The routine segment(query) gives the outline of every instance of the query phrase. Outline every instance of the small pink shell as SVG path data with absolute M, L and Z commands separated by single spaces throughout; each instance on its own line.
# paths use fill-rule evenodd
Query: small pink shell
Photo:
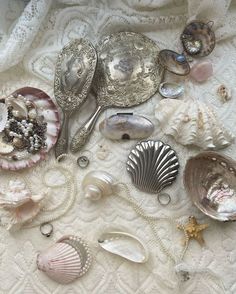
M 37 108 L 38 115 L 43 115 L 44 119 L 47 124 L 47 128 L 46 137 L 47 148 L 42 150 L 36 154 L 32 154 L 29 158 L 15 161 L 11 160 L 7 158 L 0 158 L 0 168 L 10 170 L 17 170 L 33 166 L 38 162 L 45 159 L 46 155 L 49 151 L 55 144 L 57 140 L 58 135 L 60 128 L 60 119 L 57 107 L 49 96 L 43 91 L 37 88 L 29 87 L 25 87 L 17 90 L 11 94 L 20 94 L 26 97 L 31 101 L 32 101 Z

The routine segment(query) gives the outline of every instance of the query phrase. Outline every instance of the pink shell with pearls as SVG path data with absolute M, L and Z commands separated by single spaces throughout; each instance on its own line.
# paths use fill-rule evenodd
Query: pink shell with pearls
M 44 121 L 47 123 L 46 140 L 47 148 L 40 150 L 40 153 L 32 154 L 26 158 L 20 159 L 15 161 L 11 159 L 11 156 L 14 155 L 15 150 L 10 154 L 8 156 L 4 156 L 0 157 L 0 168 L 10 170 L 17 170 L 26 168 L 31 167 L 40 161 L 45 159 L 46 155 L 55 144 L 57 140 L 58 135 L 60 128 L 60 119 L 57 107 L 49 96 L 43 91 L 37 88 L 31 87 L 26 87 L 18 89 L 11 95 L 20 94 L 25 97 L 29 100 L 36 106 L 38 115 L 44 117 Z
M 91 265 L 92 259 L 88 246 L 83 239 L 75 236 L 69 235 L 70 236 L 65 236 L 60 239 L 53 245 L 44 251 L 40 253 L 37 257 L 37 265 L 38 269 L 42 271 L 49 277 L 53 280 L 59 283 L 63 284 L 67 284 L 72 282 L 78 278 L 84 275 L 89 269 Z

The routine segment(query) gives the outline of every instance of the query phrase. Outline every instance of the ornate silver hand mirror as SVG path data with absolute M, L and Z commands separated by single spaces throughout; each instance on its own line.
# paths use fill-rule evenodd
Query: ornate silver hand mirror
M 121 32 L 107 37 L 97 46 L 98 62 L 94 79 L 93 88 L 97 97 L 97 109 L 82 127 L 78 130 L 73 139 L 70 147 L 73 153 L 84 146 L 89 136 L 100 113 L 105 109 L 111 107 L 131 107 L 144 102 L 154 95 L 158 88 L 160 81 L 160 72 L 158 60 L 159 49 L 155 42 L 151 40 L 144 35 L 132 32 Z

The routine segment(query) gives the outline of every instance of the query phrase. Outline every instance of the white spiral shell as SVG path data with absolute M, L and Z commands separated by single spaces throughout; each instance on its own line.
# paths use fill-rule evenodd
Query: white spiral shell
M 92 200 L 98 200 L 103 196 L 107 196 L 111 195 L 114 191 L 114 187 L 115 181 L 112 175 L 104 171 L 90 171 L 84 178 L 82 182 L 82 187 L 84 194 L 85 198 L 88 198 Z
M 160 141 L 154 141 L 151 140 L 147 141 L 143 141 L 137 144 L 134 149 L 130 152 L 127 163 L 127 170 L 130 174 L 134 185 L 139 189 L 146 192 L 151 193 L 158 193 L 167 186 L 173 184 L 171 183 L 175 180 L 178 173 L 179 165 L 178 159 L 174 150 L 168 145 Z
M 38 269 L 42 271 L 49 277 L 53 280 L 59 283 L 63 284 L 67 284 L 72 282 L 78 278 L 84 275 L 89 269 L 92 263 L 92 259 L 90 251 L 85 241 L 81 238 L 71 235 L 63 237 L 59 240 L 53 245 L 44 251 L 40 253 L 37 257 L 37 265 Z
M 169 99 L 166 99 L 159 102 L 156 108 L 155 113 L 159 126 L 165 134 L 172 136 L 179 143 L 183 145 L 195 145 L 205 150 L 218 150 L 226 147 L 231 144 L 234 139 L 234 135 L 223 127 L 213 110 L 204 103 L 197 101 L 185 101 Z

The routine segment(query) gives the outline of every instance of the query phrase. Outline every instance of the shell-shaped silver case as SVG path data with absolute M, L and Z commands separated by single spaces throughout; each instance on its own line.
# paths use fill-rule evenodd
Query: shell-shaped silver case
M 162 191 L 165 187 L 171 185 L 176 178 L 178 173 L 179 167 L 179 162 L 175 152 L 169 145 L 165 144 L 161 141 L 147 140 L 149 141 L 143 141 L 138 143 L 135 147 L 130 153 L 128 157 L 127 164 L 127 170 L 131 176 L 133 184 L 140 190 L 150 193 L 158 193 Z

